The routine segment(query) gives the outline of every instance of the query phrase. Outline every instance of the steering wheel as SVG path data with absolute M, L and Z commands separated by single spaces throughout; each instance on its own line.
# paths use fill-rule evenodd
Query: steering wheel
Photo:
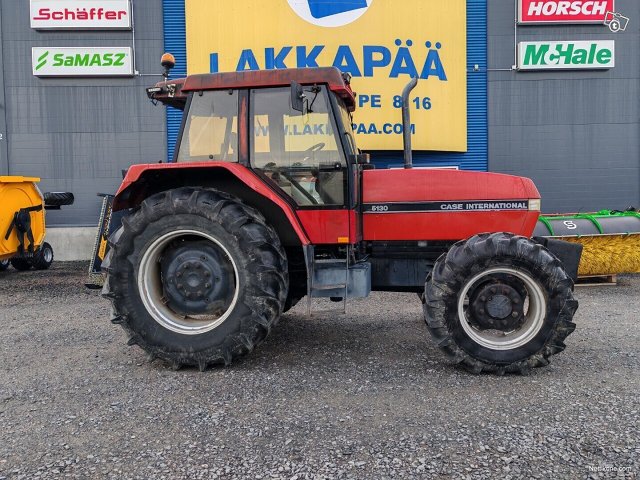
M 321 142 L 314 145 L 313 145 L 304 151 L 303 152 L 305 155 L 303 159 L 299 162 L 302 166 L 303 165 L 308 162 L 311 158 L 308 154 L 316 152 L 321 150 L 327 145 L 323 142 Z
M 305 153 L 308 152 L 310 153 L 322 150 L 325 146 L 326 145 L 323 141 L 312 146 L 305 150 Z

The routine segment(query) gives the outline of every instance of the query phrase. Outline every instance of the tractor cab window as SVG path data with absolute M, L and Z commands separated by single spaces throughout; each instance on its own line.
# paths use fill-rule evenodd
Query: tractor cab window
M 237 133 L 238 97 L 237 91 L 223 90 L 225 91 L 208 91 L 193 94 L 189 110 L 185 113 L 186 119 L 177 159 L 178 162 L 214 161 L 238 162 L 238 137 Z
M 315 92 L 307 92 L 308 108 L 304 114 L 291 108 L 291 88 L 280 88 L 253 90 L 251 94 L 251 118 L 253 133 L 251 140 L 252 165 L 255 170 L 261 171 L 300 206 L 344 205 L 346 182 L 346 162 L 342 151 L 325 87 L 321 87 Z

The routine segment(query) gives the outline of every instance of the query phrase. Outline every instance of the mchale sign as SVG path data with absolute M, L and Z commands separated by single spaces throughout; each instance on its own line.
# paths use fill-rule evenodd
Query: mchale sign
M 581 23 L 603 23 L 607 12 L 614 12 L 614 0 L 519 0 L 519 24 L 543 24 L 566 23 L 578 24 Z
M 602 41 L 559 41 L 537 42 L 520 42 L 518 50 L 518 70 L 550 70 L 563 69 L 567 70 L 588 69 L 609 69 L 615 67 L 615 43 L 612 39 Z
M 31 29 L 95 29 L 99 30 L 116 29 L 131 29 L 131 4 L 129 0 L 30 0 L 30 7 Z

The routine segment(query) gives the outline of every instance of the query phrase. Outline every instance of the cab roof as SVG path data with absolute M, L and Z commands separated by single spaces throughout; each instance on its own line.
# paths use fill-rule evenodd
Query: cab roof
M 355 110 L 355 95 L 350 86 L 348 75 L 343 75 L 336 67 L 321 67 L 315 68 L 281 69 L 190 75 L 185 78 L 160 82 L 147 91 L 150 98 L 183 110 L 188 92 L 207 90 L 251 88 L 276 87 L 290 86 L 294 81 L 302 85 L 325 84 L 343 100 L 350 111 Z M 174 90 L 172 94 L 168 93 L 170 89 Z

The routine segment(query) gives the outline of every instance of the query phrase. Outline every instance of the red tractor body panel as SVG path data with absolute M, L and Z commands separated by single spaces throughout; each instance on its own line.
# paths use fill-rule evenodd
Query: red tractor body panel
M 499 174 L 438 169 L 394 169 L 389 170 L 367 170 L 363 172 L 363 203 L 364 207 L 363 230 L 364 240 L 374 241 L 415 240 L 460 240 L 482 232 L 504 231 L 526 236 L 532 235 L 540 211 L 529 210 L 529 200 L 541 198 L 531 179 Z
M 130 195 L 128 190 L 138 182 L 143 174 L 149 171 L 191 169 L 208 169 L 223 168 L 232 173 L 250 188 L 277 204 L 288 218 L 302 245 L 317 244 L 355 243 L 356 212 L 345 209 L 334 209 L 328 210 L 312 209 L 296 210 L 288 203 L 267 186 L 265 182 L 249 169 L 237 163 L 221 162 L 198 162 L 188 163 L 137 164 L 130 167 L 114 199 L 113 206 L 115 211 L 136 206 L 145 198 L 136 198 L 135 193 Z
M 358 240 L 356 233 L 357 216 L 355 211 L 343 209 L 319 210 L 298 210 L 297 214 L 312 244 L 355 244 Z
M 252 189 L 278 205 L 283 211 L 302 244 L 353 244 L 360 240 L 375 241 L 460 240 L 481 232 L 504 231 L 526 236 L 532 235 L 540 211 L 529 210 L 529 200 L 541 198 L 532 181 L 526 178 L 491 173 L 430 169 L 401 169 L 367 170 L 363 172 L 362 198 L 363 204 L 362 238 L 358 238 L 357 211 L 342 209 L 296 209 L 273 190 L 259 177 L 243 165 L 226 162 L 198 162 L 194 163 L 144 164 L 130 166 L 114 201 L 114 210 L 133 207 L 141 202 L 127 191 L 138 182 L 144 173 L 155 170 L 204 169 L 224 168 Z
M 289 86 L 293 80 L 303 85 L 327 84 L 328 88 L 343 100 L 349 111 L 355 111 L 355 94 L 338 69 L 333 67 L 286 69 L 249 71 L 191 75 L 185 78 L 159 82 L 147 93 L 151 98 L 179 109 L 184 109 L 188 94 L 195 91 L 229 89 L 281 87 Z
M 254 71 L 191 75 L 186 78 L 181 88 L 182 92 L 186 93 L 194 91 L 228 89 L 277 87 L 290 86 L 291 82 L 295 81 L 303 85 L 327 84 L 328 88 L 344 100 L 350 111 L 355 110 L 355 95 L 339 70 L 334 67 L 323 67 L 321 68 L 281 69 L 273 70 L 262 70 Z
M 137 206 L 145 198 L 136 198 L 135 194 L 131 195 L 127 190 L 135 186 L 145 172 L 156 170 L 173 170 L 177 171 L 181 169 L 208 169 L 223 168 L 233 174 L 250 188 L 273 202 L 282 209 L 299 239 L 302 245 L 308 245 L 310 241 L 291 206 L 271 189 L 253 172 L 240 164 L 225 162 L 195 162 L 191 163 L 175 163 L 145 164 L 131 165 L 114 199 L 113 206 L 114 211 Z

